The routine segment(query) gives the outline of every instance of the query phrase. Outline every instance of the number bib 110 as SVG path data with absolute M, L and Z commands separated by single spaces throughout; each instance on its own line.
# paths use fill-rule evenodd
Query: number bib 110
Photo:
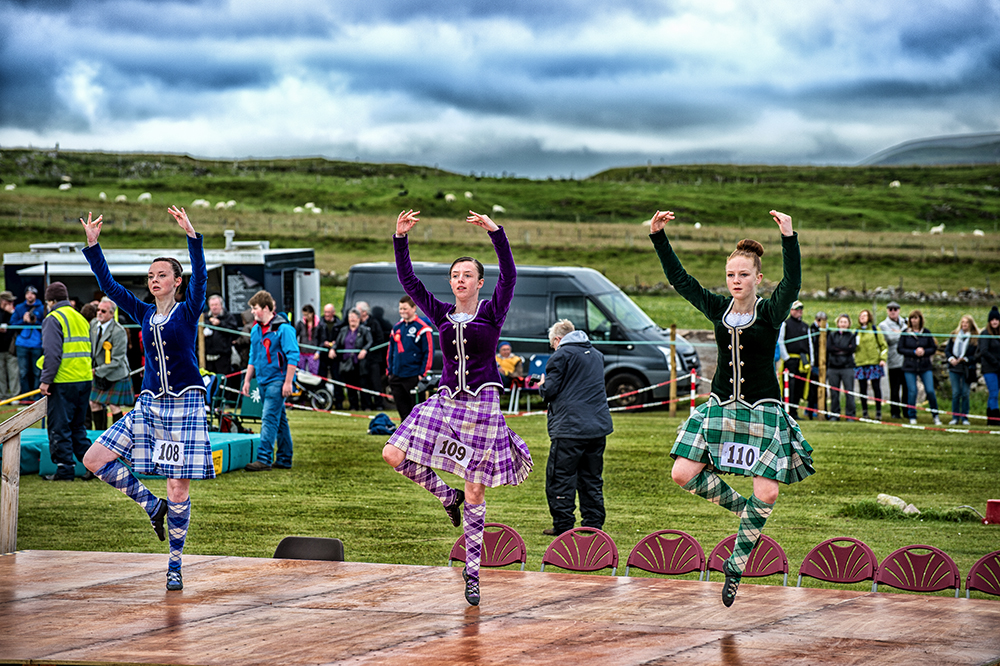
M 759 458 L 760 454 L 759 447 L 752 445 L 733 442 L 723 442 L 721 445 L 719 462 L 722 466 L 750 471 Z
M 184 443 L 160 439 L 154 439 L 153 462 L 162 466 L 179 467 L 184 465 Z
M 439 435 L 435 442 L 434 453 L 434 457 L 443 457 L 450 460 L 461 468 L 466 469 L 470 458 L 471 454 L 467 447 L 456 440 L 445 435 Z

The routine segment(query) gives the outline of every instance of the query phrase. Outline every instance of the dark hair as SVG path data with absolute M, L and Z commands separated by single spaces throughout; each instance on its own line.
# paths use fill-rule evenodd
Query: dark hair
M 315 314 L 315 310 L 313 306 L 312 305 L 307 303 L 308 304 L 303 305 L 302 310 L 304 312 L 306 312 L 310 314 Z
M 177 259 L 170 257 L 159 257 L 154 259 L 151 265 L 160 262 L 168 262 L 171 266 L 175 278 L 183 276 L 183 269 L 180 263 Z
M 464 256 L 453 261 L 449 270 L 449 278 L 450 280 L 451 272 L 457 263 L 464 262 L 473 262 L 477 269 L 479 279 L 484 279 L 484 268 L 481 262 L 474 258 L 469 256 Z
M 907 323 L 915 316 L 919 318 L 920 324 L 920 330 L 919 332 L 923 330 L 925 321 L 922 312 L 918 309 L 913 309 L 909 314 L 907 318 Z
M 740 256 L 748 258 L 753 261 L 756 270 L 759 274 L 761 271 L 761 258 L 764 253 L 764 247 L 758 242 L 751 239 L 743 239 L 737 243 L 736 248 L 731 254 L 727 261 L 735 257 Z
M 399 299 L 399 303 L 404 303 L 412 307 L 415 307 L 415 303 L 409 295 L 404 295 Z

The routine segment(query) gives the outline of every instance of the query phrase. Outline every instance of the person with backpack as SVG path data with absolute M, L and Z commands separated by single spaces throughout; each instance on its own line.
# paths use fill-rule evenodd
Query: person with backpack
M 247 472 L 267 471 L 273 468 L 288 469 L 292 467 L 293 445 L 283 400 L 293 393 L 293 381 L 299 359 L 299 348 L 294 327 L 282 316 L 275 312 L 275 301 L 269 292 L 261 289 L 248 300 L 256 323 L 251 330 L 250 343 L 250 357 L 242 388 L 242 394 L 249 397 L 251 380 L 256 376 L 262 405 L 260 441 L 257 452 L 257 459 L 244 467 Z M 277 452 L 272 466 L 272 456 L 276 444 Z

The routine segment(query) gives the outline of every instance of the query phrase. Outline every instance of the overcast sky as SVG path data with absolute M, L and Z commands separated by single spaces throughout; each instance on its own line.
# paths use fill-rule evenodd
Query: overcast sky
M 508 0 L 231 0 L 0 0 L 0 146 L 52 146 L 75 149 L 185 152 L 204 157 L 257 157 L 319 155 L 338 159 L 435 165 L 458 172 L 582 177 L 612 166 L 669 163 L 851 164 L 898 142 L 931 136 L 1000 130 L 1000 0 Z

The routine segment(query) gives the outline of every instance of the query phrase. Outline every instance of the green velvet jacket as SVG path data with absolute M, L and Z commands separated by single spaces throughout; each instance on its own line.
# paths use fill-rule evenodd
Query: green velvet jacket
M 664 232 L 660 231 L 650 236 L 668 280 L 675 290 L 706 316 L 714 326 L 718 349 L 718 365 L 712 384 L 712 392 L 721 404 L 740 402 L 752 407 L 763 401 L 781 401 L 781 393 L 774 367 L 774 355 L 780 326 L 789 314 L 791 304 L 798 298 L 801 281 L 801 256 L 796 234 L 782 238 L 783 277 L 769 299 L 757 298 L 753 319 L 745 326 L 734 328 L 724 323 L 724 318 L 733 306 L 733 297 L 716 294 L 704 288 L 686 272 L 673 250 Z

